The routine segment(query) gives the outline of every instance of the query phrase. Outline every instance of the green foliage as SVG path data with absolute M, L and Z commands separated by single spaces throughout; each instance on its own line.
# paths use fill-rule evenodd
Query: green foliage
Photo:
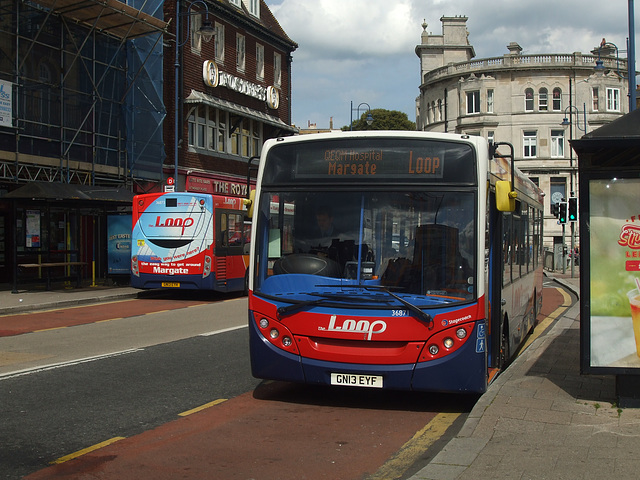
M 360 111 L 361 115 L 359 119 L 354 119 L 353 124 L 353 130 L 399 130 L 416 131 L 416 124 L 408 119 L 407 114 L 396 110 L 376 109 L 370 111 L 366 110 L 364 112 Z M 370 112 L 374 120 L 370 126 L 366 122 L 366 118 Z M 342 131 L 350 130 L 349 126 L 342 127 Z

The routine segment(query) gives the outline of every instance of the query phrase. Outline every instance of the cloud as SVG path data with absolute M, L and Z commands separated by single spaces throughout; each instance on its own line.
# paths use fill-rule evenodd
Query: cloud
M 315 1 L 284 0 L 269 7 L 289 36 L 301 46 L 296 56 L 302 60 L 314 58 L 341 59 L 355 59 L 375 56 L 382 57 L 404 53 L 415 46 L 415 24 L 411 18 L 411 0 L 390 1 L 386 0 L 319 0 Z
M 325 129 L 333 116 L 335 126 L 348 125 L 350 118 L 350 104 L 368 103 L 371 107 L 402 111 L 415 121 L 415 99 L 419 94 L 419 60 L 415 54 L 415 47 L 421 42 L 422 24 L 426 19 L 429 32 L 439 36 L 442 32 L 440 17 L 445 16 L 466 16 L 469 39 L 478 59 L 505 55 L 509 42 L 518 42 L 525 54 L 589 52 L 598 46 L 602 38 L 617 45 L 621 59 L 626 57 L 626 39 L 628 35 L 627 2 L 612 2 L 604 7 L 600 0 L 539 0 L 533 3 L 514 0 L 494 0 L 489 4 L 475 0 L 328 0 L 265 0 L 287 34 L 300 46 L 293 54 L 292 79 L 292 121 L 301 127 L 312 121 Z

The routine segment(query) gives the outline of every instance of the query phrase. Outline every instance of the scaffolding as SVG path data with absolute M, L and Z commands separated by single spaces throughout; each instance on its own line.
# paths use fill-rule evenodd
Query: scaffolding
M 161 126 L 166 113 L 162 97 L 162 39 L 167 33 L 168 24 L 163 20 L 163 0 L 132 0 L 127 4 L 114 0 L 0 0 L 0 80 L 10 82 L 12 97 L 12 120 L 10 126 L 0 126 L 0 181 L 18 183 L 34 181 L 123 186 L 131 186 L 136 180 L 157 180 L 162 178 L 162 163 L 165 157 Z

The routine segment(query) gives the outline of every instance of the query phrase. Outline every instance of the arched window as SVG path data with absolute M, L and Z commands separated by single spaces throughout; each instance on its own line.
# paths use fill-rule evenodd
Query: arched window
M 548 109 L 548 90 L 545 88 L 541 88 L 539 91 L 539 111 L 547 111 Z
M 534 111 L 534 92 L 532 88 L 527 88 L 525 91 L 525 111 L 530 112 Z
M 553 91 L 553 98 L 552 109 L 555 111 L 560 111 L 562 108 L 561 96 L 562 94 L 561 89 L 556 87 Z

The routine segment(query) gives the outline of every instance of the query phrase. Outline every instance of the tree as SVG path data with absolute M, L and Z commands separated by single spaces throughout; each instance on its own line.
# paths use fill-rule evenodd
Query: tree
M 407 114 L 396 110 L 376 109 L 362 111 L 360 118 L 353 121 L 353 130 L 401 130 L 416 131 L 416 124 L 408 119 Z M 370 112 L 374 120 L 370 126 L 366 122 L 366 118 Z M 342 127 L 342 131 L 350 130 L 349 126 Z

